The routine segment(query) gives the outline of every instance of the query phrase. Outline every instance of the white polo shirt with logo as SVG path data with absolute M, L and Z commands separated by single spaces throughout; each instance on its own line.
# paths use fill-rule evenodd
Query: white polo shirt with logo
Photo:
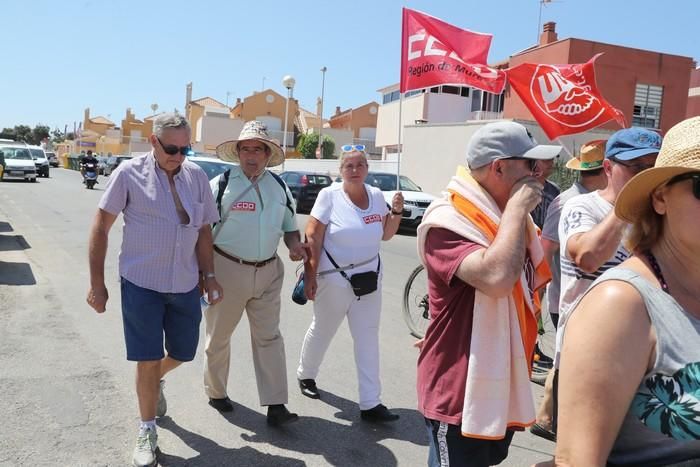
M 231 170 L 229 181 L 223 196 L 221 206 L 222 225 L 216 227 L 214 234 L 214 244 L 229 254 L 247 261 L 261 261 L 271 258 L 275 253 L 284 233 L 298 230 L 295 213 L 287 207 L 287 197 L 292 200 L 292 196 L 287 187 L 283 188 L 267 170 L 260 178 L 256 188 L 249 189 L 241 199 L 233 203 L 252 184 L 239 166 L 233 166 Z M 214 197 L 217 198 L 220 175 L 210 182 Z M 295 210 L 294 202 L 291 207 Z
M 381 191 L 377 188 L 364 184 L 369 200 L 367 209 L 361 209 L 352 203 L 343 189 L 343 183 L 336 183 L 321 190 L 318 196 L 310 215 L 327 226 L 322 247 L 327 250 L 339 266 L 361 263 L 378 255 L 383 234 L 383 221 L 389 210 Z M 367 264 L 345 271 L 348 276 L 363 272 L 377 270 L 378 258 Z M 321 272 L 335 268 L 322 249 L 317 271 Z M 347 283 L 340 273 L 333 273 L 321 277 L 340 283 Z

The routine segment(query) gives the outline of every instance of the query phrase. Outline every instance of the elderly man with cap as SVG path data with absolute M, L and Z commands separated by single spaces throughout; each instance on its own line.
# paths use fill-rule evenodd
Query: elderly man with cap
M 280 316 L 280 294 L 284 272 L 283 264 L 276 251 L 282 237 L 293 261 L 306 260 L 305 244 L 301 242 L 291 195 L 285 183 L 265 167 L 281 164 L 285 156 L 277 142 L 269 137 L 265 125 L 257 120 L 245 123 L 238 139 L 218 145 L 217 153 L 221 159 L 241 164 L 210 182 L 221 212 L 221 221 L 214 229 L 214 262 L 224 293 L 224 300 L 205 309 L 206 330 L 204 386 L 211 406 L 221 412 L 229 412 L 234 409 L 227 392 L 230 363 L 230 339 L 245 310 L 249 321 L 254 364 L 260 403 L 267 407 L 267 423 L 275 427 L 298 419 L 297 415 L 287 410 L 288 390 L 284 342 L 279 328 Z
M 470 172 L 459 170 L 449 183 L 444 197 L 433 202 L 426 212 L 418 231 L 419 254 L 428 274 L 431 321 L 420 351 L 417 376 L 418 407 L 424 417 L 430 441 L 429 466 L 483 466 L 499 464 L 506 457 L 514 432 L 531 423 L 535 415 L 528 373 L 537 337 L 536 311 L 539 305 L 536 293 L 550 278 L 535 225 L 529 214 L 542 198 L 543 185 L 538 181 L 539 161 L 550 160 L 559 154 L 561 146 L 539 146 L 524 126 L 510 121 L 488 123 L 475 132 L 468 144 L 466 157 Z
M 606 140 L 595 140 L 582 145 L 579 156 L 571 159 L 567 162 L 566 167 L 579 173 L 580 179 L 554 199 L 549 206 L 543 228 L 541 240 L 545 256 L 552 273 L 552 281 L 547 285 L 546 300 L 546 310 L 550 315 L 556 330 L 559 316 L 559 301 L 561 277 L 560 252 L 558 228 L 563 206 L 568 200 L 576 196 L 605 188 L 607 184 L 607 178 L 603 169 L 603 164 Z M 553 383 L 554 371 L 550 371 L 545 383 L 545 392 L 537 414 L 536 421 L 529 429 L 532 433 L 550 440 L 555 441 L 554 422 Z

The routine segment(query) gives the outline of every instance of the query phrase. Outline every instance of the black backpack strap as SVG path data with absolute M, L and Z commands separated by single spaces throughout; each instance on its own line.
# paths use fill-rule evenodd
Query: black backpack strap
M 294 208 L 292 203 L 287 192 L 287 186 L 285 182 L 277 174 L 273 172 L 268 170 L 268 171 L 282 188 L 284 192 L 286 200 L 286 206 L 294 216 L 295 213 Z
M 217 195 L 216 202 L 220 219 L 221 219 L 221 208 L 222 200 L 224 192 L 227 187 L 229 181 L 230 173 L 230 169 L 227 169 L 219 178 Z M 217 225 L 214 222 L 213 226 Z

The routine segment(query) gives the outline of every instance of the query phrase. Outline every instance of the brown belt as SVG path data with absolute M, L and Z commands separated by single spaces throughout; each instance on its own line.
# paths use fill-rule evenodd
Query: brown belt
M 247 261 L 231 255 L 227 253 L 220 248 L 214 244 L 214 250 L 222 256 L 232 261 L 243 265 L 252 266 L 258 268 L 262 267 L 274 261 L 277 257 L 276 255 L 268 259 L 256 262 L 252 261 Z

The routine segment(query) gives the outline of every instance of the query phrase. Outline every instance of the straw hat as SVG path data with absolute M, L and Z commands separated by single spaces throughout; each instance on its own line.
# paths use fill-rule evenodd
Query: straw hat
M 566 163 L 566 167 L 573 170 L 583 171 L 587 171 L 599 169 L 603 166 L 603 161 L 605 157 L 605 150 L 606 140 L 595 140 L 584 144 L 581 148 L 579 157 L 573 158 Z
M 259 121 L 250 121 L 245 123 L 237 140 L 233 140 L 222 143 L 216 148 L 216 152 L 220 159 L 230 162 L 239 163 L 240 161 L 237 145 L 243 141 L 254 140 L 259 141 L 264 144 L 270 149 L 271 155 L 266 166 L 275 166 L 281 164 L 284 160 L 284 154 L 278 142 L 269 136 L 267 128 L 265 124 Z
M 669 130 L 664 139 L 654 167 L 643 171 L 631 179 L 623 188 L 619 194 L 615 206 L 615 212 L 618 217 L 633 224 L 644 211 L 651 208 L 650 197 L 652 192 L 675 176 L 691 172 L 700 172 L 700 117 L 695 117 L 680 122 Z

